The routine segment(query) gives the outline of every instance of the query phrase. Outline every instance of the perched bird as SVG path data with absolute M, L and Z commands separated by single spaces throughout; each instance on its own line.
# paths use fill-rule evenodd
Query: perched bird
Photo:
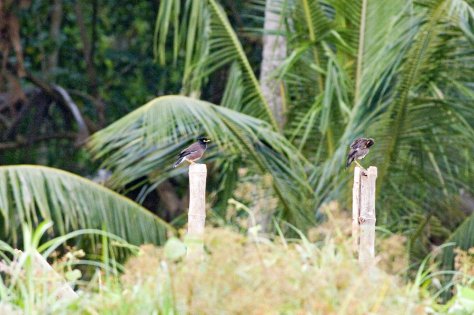
M 181 151 L 178 157 L 178 159 L 174 164 L 173 166 L 174 168 L 181 164 L 183 161 L 187 161 L 191 163 L 192 164 L 196 161 L 200 159 L 203 155 L 207 148 L 207 142 L 208 144 L 211 140 L 205 137 L 199 137 L 196 142 L 192 144 L 188 147 Z
M 374 145 L 374 140 L 370 138 L 358 138 L 351 143 L 349 152 L 346 164 L 346 168 L 349 167 L 352 162 L 355 162 L 360 168 L 364 169 L 357 161 L 357 159 L 360 160 L 364 158 L 369 152 L 369 148 Z

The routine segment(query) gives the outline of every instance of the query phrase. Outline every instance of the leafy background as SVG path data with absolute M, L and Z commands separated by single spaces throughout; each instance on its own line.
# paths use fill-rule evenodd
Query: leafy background
M 187 0 L 151 1 L 52 1 L 6 1 L 0 8 L 2 66 L 0 85 L 0 162 L 5 165 L 34 164 L 59 168 L 87 177 L 137 202 L 128 201 L 103 188 L 99 194 L 92 184 L 71 175 L 57 176 L 55 170 L 31 167 L 7 166 L 2 169 L 2 233 L 15 240 L 13 227 L 24 221 L 34 224 L 41 218 L 55 217 L 55 227 L 77 228 L 82 221 L 86 227 L 100 228 L 98 220 L 80 221 L 85 210 L 100 216 L 110 226 L 126 221 L 134 235 L 123 233 L 119 236 L 140 239 L 148 215 L 139 204 L 178 228 L 183 226 L 187 204 L 187 181 L 184 168 L 172 170 L 170 166 L 177 151 L 204 133 L 214 140 L 204 161 L 209 164 L 209 207 L 217 222 L 229 222 L 229 198 L 237 198 L 242 187 L 249 182 L 259 183 L 266 193 L 252 195 L 246 203 L 266 233 L 275 232 L 273 222 L 288 222 L 303 230 L 320 223 L 327 217 L 319 211 L 322 205 L 336 199 L 346 208 L 350 207 L 351 171 L 343 168 L 348 144 L 357 136 L 371 136 L 377 143 L 363 163 L 379 167 L 377 201 L 378 227 L 407 236 L 411 262 L 419 262 L 434 248 L 448 241 L 456 241 L 466 249 L 474 243 L 473 234 L 464 232 L 473 224 L 473 111 L 473 3 L 469 0 L 382 1 L 378 0 L 198 1 Z M 263 39 L 270 36 L 280 38 L 279 45 L 270 48 L 270 53 L 283 55 L 267 69 Z M 153 216 L 159 236 L 152 238 L 158 244 L 168 225 Z M 135 215 L 143 214 L 142 219 L 122 221 L 122 206 Z M 236 216 L 246 218 L 248 213 L 240 210 Z M 95 196 L 83 204 L 81 196 Z M 27 186 L 35 190 L 33 201 Z M 267 24 L 269 14 L 276 20 Z

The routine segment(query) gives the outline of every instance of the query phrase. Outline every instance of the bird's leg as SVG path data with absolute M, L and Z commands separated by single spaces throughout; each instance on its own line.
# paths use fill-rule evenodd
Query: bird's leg
M 190 164 L 195 164 L 193 161 L 186 158 L 185 157 L 185 161 L 186 161 Z
M 365 175 L 366 175 L 366 171 L 368 171 L 356 160 L 353 161 L 362 169 L 362 174 Z

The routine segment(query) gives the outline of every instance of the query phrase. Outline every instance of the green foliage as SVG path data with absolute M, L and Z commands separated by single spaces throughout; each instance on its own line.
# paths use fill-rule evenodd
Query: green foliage
M 162 249 L 151 245 L 143 245 L 137 255 L 129 260 L 125 266 L 125 272 L 119 277 L 116 273 L 101 279 L 98 271 L 87 287 L 79 281 L 71 282 L 83 288 L 77 299 L 55 299 L 56 290 L 49 277 L 35 277 L 35 265 L 27 263 L 30 256 L 23 256 L 26 260 L 5 260 L 2 266 L 6 271 L 6 282 L 0 282 L 1 307 L 26 313 L 46 310 L 59 314 L 85 314 L 89 313 L 114 314 L 161 313 L 165 314 L 202 313 L 208 314 L 216 311 L 228 313 L 260 313 L 308 311 L 315 314 L 325 314 L 347 310 L 354 314 L 392 314 L 402 311 L 409 314 L 422 312 L 431 299 L 419 295 L 424 290 L 411 284 L 402 284 L 397 277 L 375 268 L 370 274 L 363 272 L 352 255 L 349 240 L 334 238 L 338 228 L 334 226 L 326 238 L 316 243 L 305 238 L 296 240 L 281 239 L 268 239 L 254 234 L 246 237 L 224 228 L 208 230 L 205 237 L 206 253 L 204 260 L 184 259 L 181 254 L 184 243 L 174 238 L 169 240 Z M 40 235 L 45 229 L 34 232 L 36 242 L 29 236 L 25 255 L 31 255 L 39 244 Z M 109 269 L 114 265 L 102 264 L 102 268 Z M 4 254 L 8 247 L 2 247 Z
M 0 191 L 0 214 L 1 238 L 17 245 L 20 236 L 18 232 L 23 224 L 33 227 L 46 220 L 55 222 L 53 234 L 64 235 L 69 232 L 86 228 L 101 229 L 119 236 L 133 244 L 153 243 L 158 244 L 165 240 L 167 231 L 172 231 L 172 227 L 144 208 L 128 199 L 104 187 L 73 174 L 60 170 L 39 166 L 0 166 L 0 179 L 2 183 Z
M 379 224 L 405 231 L 411 237 L 428 237 L 425 230 L 418 232 L 423 223 L 418 219 L 428 212 L 433 218 L 427 223 L 433 237 L 444 239 L 449 232 L 434 223 L 443 221 L 446 199 L 452 200 L 461 188 L 468 189 L 474 181 L 469 153 L 474 149 L 473 134 L 474 111 L 467 104 L 473 99 L 470 39 L 473 10 L 467 1 L 431 1 L 421 2 L 391 1 L 351 1 L 335 0 L 320 2 L 302 0 L 289 2 L 278 12 L 283 17 L 289 53 L 274 77 L 283 82 L 285 102 L 288 106 L 287 123 L 281 133 L 295 148 L 292 160 L 305 169 L 297 169 L 298 187 L 311 187 L 313 193 L 304 208 L 287 201 L 298 194 L 286 194 L 281 186 L 275 190 L 286 209 L 302 218 L 311 218 L 323 201 L 332 199 L 347 200 L 350 175 L 343 168 L 347 145 L 357 136 L 366 135 L 376 138 L 376 145 L 366 160 L 379 167 L 377 208 Z M 183 93 L 197 96 L 204 89 L 202 84 L 223 68 L 228 67 L 228 79 L 220 105 L 262 120 L 269 120 L 262 112 L 264 102 L 249 59 L 244 53 L 243 46 L 220 5 L 214 0 L 198 2 L 176 0 L 161 3 L 156 24 L 155 52 L 163 64 L 167 59 L 165 53 L 171 38 L 174 62 L 184 59 Z M 130 178 L 132 172 L 119 174 L 144 157 L 138 154 L 132 159 L 125 158 L 125 149 L 104 164 L 118 172 L 117 177 Z M 137 175 L 155 177 L 156 169 L 168 164 L 170 151 L 165 152 L 153 160 L 145 160 L 147 164 Z M 154 117 L 158 136 L 167 136 L 174 133 Z M 255 21 L 264 11 L 264 2 L 253 2 Z M 228 178 L 236 178 L 234 173 L 220 175 L 220 184 L 233 189 Z M 191 121 L 173 120 L 173 128 L 185 130 Z M 209 131 L 205 121 L 199 121 L 202 126 L 196 134 Z M 271 173 L 274 178 L 284 177 L 275 167 Z M 226 170 L 238 168 L 226 159 Z M 262 171 L 261 160 L 254 157 L 254 161 Z M 189 40 L 189 34 L 196 34 L 198 39 Z M 276 30 L 262 30 L 268 34 Z M 119 128 L 110 128 L 112 134 Z M 276 142 L 268 142 L 272 148 Z
M 361 271 L 352 256 L 348 244 L 335 244 L 333 240 L 326 240 L 319 246 L 306 240 L 274 242 L 263 238 L 244 237 L 226 229 L 207 231 L 206 242 L 208 254 L 202 263 L 194 260 L 185 260 L 175 263 L 166 259 L 161 249 L 143 247 L 141 256 L 130 260 L 127 264 L 128 268 L 122 278 L 123 290 L 141 284 L 139 291 L 129 296 L 125 301 L 121 301 L 116 294 L 101 297 L 94 303 L 100 312 L 121 312 L 136 305 L 161 312 L 171 309 L 173 313 L 212 313 L 216 310 L 225 313 L 294 313 L 305 311 L 315 314 L 327 314 L 348 311 L 352 314 L 366 314 L 371 312 L 377 314 L 416 313 L 421 310 L 423 301 L 417 297 L 416 291 L 396 284 L 396 278 L 376 269 L 370 276 Z M 161 292 L 159 299 L 152 300 L 149 296 L 151 292 Z M 101 309 L 104 299 L 109 301 L 107 307 Z M 142 266 L 154 266 L 146 269 Z
M 111 170 L 113 174 L 108 183 L 113 187 L 120 188 L 136 180 L 148 175 L 151 181 L 155 185 L 166 179 L 183 172 L 183 168 L 171 169 L 177 153 L 189 140 L 193 140 L 203 133 L 210 138 L 217 146 L 209 148 L 206 154 L 211 159 L 231 159 L 242 156 L 243 165 L 251 165 L 255 171 L 272 175 L 274 191 L 284 207 L 283 218 L 304 227 L 313 220 L 307 207 L 311 205 L 311 190 L 305 179 L 305 161 L 285 138 L 273 130 L 266 122 L 224 107 L 182 96 L 168 96 L 155 99 L 106 128 L 95 134 L 90 140 L 89 147 L 95 158 L 103 159 L 103 167 Z
M 67 287 L 84 286 L 82 271 L 91 271 L 95 273 L 93 279 L 101 278 L 100 272 L 105 271 L 105 279 L 111 279 L 110 275 L 117 276 L 119 268 L 123 268 L 113 257 L 114 247 L 119 246 L 122 250 L 126 247 L 128 252 L 137 252 L 137 248 L 124 240 L 112 234 L 93 229 L 79 230 L 51 239 L 45 243 L 41 243 L 52 226 L 51 222 L 42 222 L 34 231 L 26 224 L 22 225 L 22 236 L 23 242 L 21 251 L 12 247 L 3 241 L 0 241 L 0 271 L 2 275 L 0 282 L 0 313 L 5 314 L 29 314 L 46 313 L 63 314 L 68 309 L 73 309 L 78 300 Z M 82 235 L 102 237 L 102 245 L 107 245 L 102 251 L 101 261 L 97 261 L 81 259 L 85 255 L 84 251 L 71 248 L 62 257 L 58 257 L 57 249 L 64 246 L 66 241 Z M 54 252 L 56 259 L 52 267 L 47 266 L 46 259 L 51 257 Z M 109 247 L 107 239 L 114 240 L 114 245 Z
M 426 199 L 428 195 L 450 196 L 462 187 L 467 188 L 473 181 L 472 162 L 460 147 L 473 151 L 473 110 L 465 105 L 472 99 L 472 90 L 469 86 L 472 71 L 469 65 L 472 58 L 469 46 L 471 35 L 472 9 L 466 1 L 437 1 L 413 3 L 402 1 L 349 1 L 335 0 L 326 2 L 304 1 L 290 2 L 280 13 L 286 21 L 289 56 L 281 65 L 278 78 L 284 81 L 286 101 L 289 105 L 288 122 L 283 132 L 300 151 L 303 156 L 317 167 L 307 169 L 308 184 L 312 185 L 317 203 L 329 198 L 343 199 L 346 195 L 345 185 L 348 177 L 343 168 L 347 146 L 356 136 L 365 135 L 376 137 L 376 145 L 367 160 L 380 167 L 378 207 L 382 224 L 396 225 L 400 217 L 433 209 L 440 209 L 441 198 Z M 221 67 L 237 60 L 233 56 L 240 55 L 239 60 L 246 62 L 239 45 L 235 45 L 236 36 L 228 26 L 222 29 L 223 18 L 213 0 L 201 5 L 200 10 L 209 10 L 209 32 L 198 41 L 200 46 L 206 40 L 211 50 L 204 49 L 196 62 L 194 75 L 202 81 Z M 232 63 L 222 105 L 259 117 L 257 103 L 258 95 L 247 92 L 245 75 L 248 71 L 237 63 Z M 161 16 L 158 20 L 159 47 L 163 51 L 168 28 L 163 25 L 178 27 L 182 35 L 184 26 L 191 33 L 201 30 L 186 22 L 190 16 L 204 18 L 204 14 L 194 15 L 187 11 L 187 16 L 174 15 L 174 22 Z M 175 51 L 186 50 L 186 56 L 197 53 L 184 43 L 184 37 L 174 37 Z M 230 105 L 232 98 L 241 102 L 241 106 Z M 263 30 L 269 34 L 276 30 Z M 205 66 L 216 62 L 218 66 Z M 407 182 L 407 176 L 413 179 Z
M 127 191 L 146 182 L 145 195 L 162 182 L 184 172 L 170 168 L 177 152 L 201 133 L 212 137 L 216 146 L 210 148 L 206 156 L 213 162 L 209 192 L 222 215 L 239 179 L 239 169 L 248 169 L 251 174 L 271 175 L 274 195 L 279 199 L 275 216 L 289 221 L 302 229 L 313 223 L 323 202 L 335 199 L 350 204 L 350 172 L 343 170 L 348 145 L 356 136 L 374 137 L 376 144 L 363 163 L 379 166 L 377 197 L 378 225 L 407 234 L 412 258 L 421 259 L 433 245 L 441 244 L 466 216 L 455 201 L 461 189 L 472 193 L 474 178 L 472 154 L 474 150 L 473 69 L 473 3 L 469 0 L 365 0 L 285 1 L 273 12 L 282 15 L 281 30 L 262 30 L 266 1 L 169 0 L 156 3 L 148 1 L 120 5 L 109 1 L 64 2 L 64 13 L 60 39 L 56 41 L 49 33 L 50 9 L 45 1 L 34 1 L 27 10 L 19 10 L 27 71 L 62 85 L 70 91 L 89 124 L 100 129 L 97 102 L 106 101 L 106 122 L 114 123 L 92 136 L 90 144 L 94 157 L 113 173 L 109 183 L 112 188 Z M 128 215 L 125 205 L 116 205 L 120 216 L 115 218 L 101 206 L 111 200 L 103 190 L 85 189 L 83 195 L 71 195 L 66 188 L 44 189 L 41 183 L 54 184 L 33 174 L 19 177 L 15 174 L 3 189 L 8 207 L 2 207 L 3 225 L 10 236 L 19 224 L 13 218 L 34 224 L 45 218 L 53 218 L 60 233 L 95 222 L 79 211 L 69 217 L 65 207 L 81 205 L 86 214 L 82 199 L 94 191 L 94 214 L 123 225 Z M 260 35 L 276 33 L 285 36 L 288 55 L 274 74 L 286 107 L 286 126 L 277 128 L 269 102 L 263 95 L 258 78 Z M 45 153 L 47 163 L 88 172 L 92 169 L 85 153 L 59 141 L 53 145 L 40 147 L 44 152 L 16 151 L 4 155 L 3 161 L 27 160 L 35 163 Z M 85 31 L 92 42 L 92 63 L 96 76 L 88 74 L 82 36 L 75 7 L 78 2 L 83 11 Z M 473 245 L 470 217 L 449 239 L 466 248 Z M 43 60 L 59 46 L 59 63 L 55 69 L 48 69 Z M 154 97 L 178 92 L 220 105 L 185 97 Z M 121 236 L 131 237 L 132 233 L 114 223 L 112 229 Z M 139 234 L 147 220 L 135 225 L 137 242 L 148 236 Z M 77 161 L 56 158 L 65 152 L 71 153 Z M 56 109 L 47 111 L 54 123 L 60 115 Z M 30 120 L 25 120 L 21 127 L 32 132 Z M 91 79 L 97 79 L 97 92 L 91 85 Z M 160 65 L 155 64 L 151 57 L 152 49 Z M 445 261 L 448 265 L 453 256 L 446 253 Z M 45 129 L 57 129 L 58 124 L 52 123 Z M 49 211 L 38 207 L 46 203 Z M 28 194 L 33 189 L 42 193 Z
M 378 237 L 377 265 L 369 270 L 362 268 L 352 254 L 350 235 L 350 217 L 334 202 L 323 209 L 329 220 L 310 231 L 308 238 L 296 229 L 299 239 L 290 239 L 279 236 L 265 237 L 252 228 L 247 236 L 237 233 L 230 228 L 209 228 L 204 236 L 205 252 L 203 259 L 187 258 L 185 241 L 171 237 L 162 248 L 144 244 L 138 249 L 113 235 L 96 230 L 82 230 L 42 243 L 43 236 L 52 225 L 43 223 L 34 231 L 23 225 L 23 247 L 21 252 L 0 241 L 0 273 L 0 312 L 11 314 L 28 314 L 51 312 L 55 314 L 116 314 L 159 313 L 168 314 L 199 313 L 208 314 L 217 311 L 227 313 L 293 313 L 303 311 L 318 314 L 349 312 L 353 314 L 469 314 L 473 301 L 472 290 L 474 266 L 474 251 L 458 252 L 462 258 L 457 260 L 455 278 L 451 285 L 455 288 L 455 295 L 446 305 L 439 304 L 439 278 L 448 272 L 436 269 L 431 256 L 425 259 L 412 282 L 401 276 L 407 265 L 403 236 Z M 54 259 L 52 253 L 68 239 L 76 237 L 80 234 L 98 234 L 115 242 L 103 241 L 104 249 L 97 261 L 80 259 L 84 254 L 73 249 Z M 73 277 L 68 283 L 79 289 L 77 298 L 58 298 L 58 277 L 49 272 L 40 271 L 35 263 L 36 251 L 49 258 L 55 271 L 66 278 Z M 135 254 L 125 265 L 118 264 L 109 253 L 109 244 L 132 249 Z M 83 282 L 81 271 L 94 270 L 92 278 Z
M 452 303 L 453 303 L 449 310 L 450 314 L 462 315 L 466 315 L 474 313 L 474 290 L 468 287 L 458 286 L 456 289 L 457 293 L 455 297 L 453 298 Z
M 89 90 L 90 78 L 87 73 L 83 50 L 84 45 L 80 32 L 75 2 L 63 1 L 62 21 L 58 43 L 55 45 L 56 38 L 52 38 L 50 33 L 50 22 L 51 4 L 46 1 L 34 1 L 28 9 L 20 11 L 22 36 L 25 40 L 24 47 L 29 70 L 41 77 L 46 77 L 53 82 L 63 86 L 73 93 L 75 101 L 81 105 L 82 112 L 95 123 L 97 118 L 95 111 L 94 103 L 87 95 L 99 98 L 107 104 L 107 122 L 111 122 L 130 111 L 129 104 L 142 104 L 158 93 L 162 94 L 180 90 L 178 76 L 170 70 L 157 66 L 151 57 L 153 41 L 153 23 L 157 6 L 149 1 L 141 1 L 134 3 L 107 1 L 97 3 L 98 17 L 95 25 L 93 21 L 94 1 L 80 1 L 88 39 L 93 50 L 93 62 L 96 72 L 98 95 Z M 59 48 L 59 60 L 56 68 L 48 70 L 44 60 L 55 48 Z
M 231 106 L 241 112 L 270 122 L 273 128 L 277 130 L 277 124 L 268 103 L 261 90 L 260 86 L 242 46 L 228 19 L 226 14 L 218 2 L 214 0 L 202 1 L 185 1 L 186 14 L 181 18 L 179 9 L 182 1 L 178 0 L 162 2 L 157 20 L 156 34 L 159 44 L 156 50 L 162 63 L 166 60 L 164 56 L 169 26 L 173 26 L 175 30 L 174 43 L 174 59 L 176 59 L 178 50 L 183 49 L 185 53 L 185 62 L 183 86 L 191 85 L 192 89 L 184 90 L 186 94 L 198 93 L 202 84 L 194 82 L 202 82 L 214 72 L 227 65 L 238 65 L 240 71 L 241 83 L 243 94 L 242 99 L 234 99 Z M 186 32 L 179 32 L 180 28 L 185 28 Z M 202 20 L 196 23 L 197 18 Z
M 472 215 L 464 221 L 450 236 L 447 241 L 449 245 L 443 249 L 442 261 L 442 265 L 443 269 L 454 270 L 455 266 L 456 250 L 461 250 L 468 251 L 469 249 L 474 247 L 474 215 Z M 452 277 L 447 275 L 448 280 L 450 281 Z

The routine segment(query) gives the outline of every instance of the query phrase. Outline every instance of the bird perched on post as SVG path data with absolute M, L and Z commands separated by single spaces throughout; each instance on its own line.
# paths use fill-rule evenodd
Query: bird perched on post
M 369 148 L 374 145 L 374 140 L 370 138 L 358 138 L 351 143 L 349 152 L 346 164 L 346 168 L 349 167 L 352 162 L 355 162 L 360 168 L 364 169 L 357 161 L 357 159 L 360 160 L 364 158 L 369 152 Z
M 199 137 L 196 142 L 192 144 L 188 147 L 181 151 L 179 155 L 178 154 L 178 159 L 174 164 L 173 166 L 174 168 L 181 164 L 183 161 L 187 161 L 192 164 L 196 161 L 200 159 L 203 155 L 207 148 L 207 145 L 211 140 L 205 137 Z

